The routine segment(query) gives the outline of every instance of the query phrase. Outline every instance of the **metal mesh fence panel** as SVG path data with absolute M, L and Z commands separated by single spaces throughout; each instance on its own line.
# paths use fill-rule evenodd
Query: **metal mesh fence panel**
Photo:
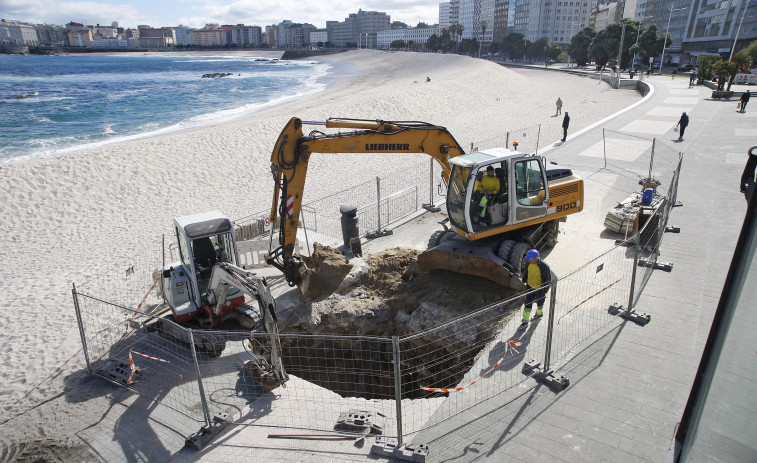
M 471 151 L 479 151 L 494 148 L 500 148 L 513 149 L 513 142 L 517 142 L 519 151 L 529 154 L 538 154 L 538 150 L 540 137 L 540 124 L 511 131 L 485 139 L 471 142 Z
M 603 130 L 605 166 L 617 172 L 622 175 L 637 179 L 647 178 L 650 174 L 650 164 L 655 143 L 655 140 L 626 133 L 607 130 Z
M 428 330 L 401 339 L 399 343 L 401 374 L 401 389 L 403 417 L 403 434 L 410 434 L 450 418 L 480 402 L 525 380 L 519 369 L 531 338 L 522 338 L 516 352 L 508 342 L 515 333 L 515 318 L 519 322 L 520 295 L 509 299 L 486 307 Z
M 272 388 L 261 375 L 259 365 L 270 364 L 271 345 L 275 340 L 270 334 L 242 332 L 218 332 L 212 334 L 226 340 L 224 353 L 217 358 L 199 359 L 199 365 L 211 415 L 225 412 L 240 417 L 235 424 L 301 429 L 326 432 L 335 431 L 335 425 L 342 414 L 354 409 L 384 417 L 383 435 L 396 436 L 392 344 L 390 339 L 354 336 L 328 336 L 279 334 L 282 362 L 289 379 L 283 386 Z
M 399 170 L 389 175 L 370 181 L 303 205 L 304 224 L 307 228 L 320 234 L 336 238 L 342 238 L 340 206 L 349 205 L 358 207 L 360 237 L 378 229 L 379 220 L 382 228 L 420 209 L 423 204 L 440 201 L 441 195 L 438 188 L 432 184 L 440 181 L 441 168 L 424 160 L 412 168 Z
M 204 417 L 191 346 L 186 329 L 164 319 L 158 324 L 144 324 L 152 319 L 146 313 L 114 305 L 82 293 L 76 293 L 78 304 L 82 317 L 82 328 L 85 335 L 89 362 L 94 374 L 168 407 L 196 421 L 203 421 Z
M 383 228 L 387 224 L 395 222 L 416 212 L 419 208 L 419 189 L 416 187 L 413 187 L 397 192 L 386 198 L 382 198 L 379 202 L 360 207 L 357 212 L 360 225 L 366 233 Z
M 551 356 L 553 362 L 558 361 L 591 335 L 609 324 L 619 323 L 620 319 L 608 311 L 611 305 L 616 304 L 627 306 L 631 284 L 631 280 L 634 263 L 633 249 L 621 245 L 611 249 L 569 274 L 560 278 L 556 284 L 556 299 L 553 329 L 552 351 Z
M 143 250 L 115 265 L 110 269 L 98 276 L 78 285 L 78 290 L 91 296 L 100 298 L 118 306 L 138 308 L 144 308 L 154 306 L 161 303 L 162 299 L 155 284 L 158 276 L 155 271 L 163 267 L 164 259 L 163 242 L 159 239 L 151 243 Z
M 506 142 L 504 146 L 509 149 L 512 148 L 513 143 L 517 142 L 519 151 L 530 154 L 538 154 L 541 127 L 540 124 L 517 130 L 509 131 L 506 136 Z

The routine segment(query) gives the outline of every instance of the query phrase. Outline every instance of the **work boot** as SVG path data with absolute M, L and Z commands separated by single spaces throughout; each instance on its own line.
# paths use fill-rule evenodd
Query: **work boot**
M 528 325 L 528 322 L 523 322 L 517 327 L 517 331 L 522 331 L 526 329 Z
M 532 316 L 532 321 L 535 321 L 541 318 L 542 318 L 543 314 L 541 313 L 537 313 Z

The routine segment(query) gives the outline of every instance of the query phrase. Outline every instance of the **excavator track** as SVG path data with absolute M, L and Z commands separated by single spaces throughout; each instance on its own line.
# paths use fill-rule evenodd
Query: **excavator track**
M 471 242 L 460 236 L 455 236 L 444 240 L 438 245 L 425 251 L 418 256 L 418 266 L 420 271 L 443 270 L 476 276 L 487 279 L 503 286 L 519 290 L 524 289 L 522 283 L 516 274 L 516 270 L 508 260 L 497 255 L 498 243 L 492 243 L 490 247 L 483 245 L 479 242 Z

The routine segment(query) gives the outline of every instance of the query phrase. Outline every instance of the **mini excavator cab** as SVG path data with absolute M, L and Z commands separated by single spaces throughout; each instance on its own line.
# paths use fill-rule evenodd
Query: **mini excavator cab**
M 199 309 L 208 306 L 209 286 L 213 270 L 216 265 L 224 262 L 234 265 L 238 262 L 236 243 L 232 222 L 217 211 L 174 218 L 176 243 L 171 245 L 172 264 L 163 270 L 162 274 L 164 295 L 173 312 L 177 322 L 181 323 L 197 318 Z M 244 302 L 244 294 L 238 288 L 230 287 L 224 312 L 242 306 Z M 174 256 L 174 251 L 178 247 L 178 256 Z

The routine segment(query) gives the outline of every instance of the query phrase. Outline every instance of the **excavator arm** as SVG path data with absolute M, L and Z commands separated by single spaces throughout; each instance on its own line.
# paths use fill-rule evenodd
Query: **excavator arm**
M 274 147 L 271 158 L 271 168 L 275 183 L 270 216 L 271 222 L 279 224 L 278 247 L 268 254 L 267 262 L 281 270 L 290 286 L 300 285 L 306 268 L 294 248 L 309 159 L 312 153 L 424 153 L 436 160 L 442 168 L 442 177 L 447 183 L 451 170 L 449 159 L 465 153 L 451 134 L 443 127 L 422 122 L 392 122 L 376 120 L 338 119 L 331 118 L 324 122 L 307 122 L 293 117 L 283 129 Z M 348 129 L 342 132 L 330 134 L 314 130 L 305 137 L 302 125 L 321 125 L 327 128 Z

